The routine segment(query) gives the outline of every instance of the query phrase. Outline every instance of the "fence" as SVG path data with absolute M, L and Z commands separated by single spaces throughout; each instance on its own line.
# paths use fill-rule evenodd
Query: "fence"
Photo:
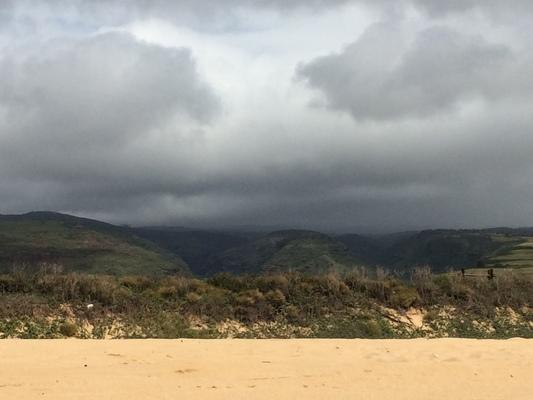
M 461 270 L 461 274 L 463 278 L 468 277 L 477 277 L 475 278 L 483 277 L 483 275 L 477 274 L 466 273 L 466 271 L 463 267 Z M 487 276 L 486 274 L 487 279 L 491 280 L 494 279 L 495 276 L 494 269 L 493 270 L 492 268 L 487 270 Z

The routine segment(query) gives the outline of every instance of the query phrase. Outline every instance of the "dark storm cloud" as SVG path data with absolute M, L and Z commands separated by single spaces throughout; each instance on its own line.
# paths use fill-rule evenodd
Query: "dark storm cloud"
M 397 28 L 381 22 L 369 28 L 358 41 L 345 48 L 342 53 L 321 57 L 301 66 L 298 71 L 299 76 L 307 80 L 310 86 L 324 92 L 328 106 L 333 109 L 350 111 L 356 119 L 387 119 L 415 117 L 422 117 L 451 110 L 463 100 L 479 98 L 498 98 L 506 95 L 515 88 L 502 85 L 501 79 L 513 65 L 513 53 L 506 46 L 488 43 L 482 36 L 463 35 L 447 28 L 437 27 L 422 31 L 406 51 L 402 52 L 403 43 L 396 33 Z
M 510 35 L 494 38 L 492 17 L 503 12 L 517 17 L 530 9 L 529 3 L 514 1 L 510 7 L 495 1 L 280 1 L 117 1 L 52 0 L 40 2 L 22 1 L 0 3 L 0 49 L 0 213 L 45 209 L 71 212 L 122 223 L 220 225 L 259 224 L 325 228 L 387 230 L 421 227 L 509 225 L 532 225 L 533 169 L 533 80 L 530 76 L 533 56 L 527 33 L 504 21 L 494 25 Z M 289 83 L 296 59 L 282 47 L 298 35 L 303 19 L 313 25 L 324 10 L 353 3 L 380 6 L 386 12 L 374 14 L 364 35 L 330 41 L 331 47 L 301 58 L 297 73 L 300 81 Z M 112 26 L 153 17 L 168 20 L 178 27 L 199 27 L 201 36 L 178 30 L 179 44 L 188 33 L 200 49 L 151 45 L 125 33 L 103 33 Z M 300 18 L 286 37 L 276 37 L 277 18 L 271 28 L 272 41 L 261 38 L 257 57 L 254 39 L 227 42 L 216 28 L 243 23 L 260 32 L 264 22 L 257 14 L 278 9 L 278 19 L 297 14 Z M 397 11 L 410 3 L 418 5 L 417 24 Z M 319 30 L 305 42 L 330 34 Z M 313 107 L 307 107 L 315 93 L 320 97 Z M 469 13 L 481 11 L 481 23 Z M 214 49 L 212 58 L 200 58 Z

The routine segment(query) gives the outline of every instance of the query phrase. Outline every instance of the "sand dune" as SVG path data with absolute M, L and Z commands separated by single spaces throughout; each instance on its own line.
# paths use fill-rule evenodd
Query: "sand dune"
M 515 339 L 506 341 L 439 339 L 435 340 L 240 340 L 148 340 L 86 341 L 74 340 L 36 341 L 8 340 L 0 341 L 0 399 L 111 399 L 115 400 L 200 398 L 205 399 L 441 399 L 498 399 L 533 400 L 533 341 Z

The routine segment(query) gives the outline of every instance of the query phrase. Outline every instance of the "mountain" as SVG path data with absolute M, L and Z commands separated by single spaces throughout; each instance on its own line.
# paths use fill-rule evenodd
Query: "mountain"
M 188 273 L 188 268 L 185 262 L 178 256 L 162 249 L 150 242 L 140 238 L 133 234 L 130 229 L 113 225 L 98 221 L 50 212 L 33 212 L 22 215 L 0 215 L 0 272 L 8 271 L 16 264 L 26 264 L 34 266 L 40 263 L 55 263 L 63 265 L 66 270 L 117 275 L 134 274 L 159 275 L 171 273 Z
M 383 235 L 377 238 L 373 237 L 368 237 L 356 234 L 345 234 L 336 237 L 336 239 L 345 245 L 353 257 L 357 259 L 363 264 L 369 266 L 386 265 L 388 262 L 387 248 L 389 247 L 388 242 Z
M 341 242 L 329 236 L 317 232 L 298 230 L 285 230 L 268 233 L 225 231 L 214 231 L 182 230 L 176 231 L 170 228 L 137 228 L 133 231 L 139 236 L 155 243 L 162 248 L 180 255 L 187 263 L 194 274 L 201 276 L 208 276 L 221 272 L 229 272 L 237 274 L 253 274 L 271 270 L 295 270 L 313 272 L 325 271 L 331 268 L 345 269 L 359 263 L 350 253 L 347 247 Z
M 526 236 L 531 230 L 523 229 L 498 228 L 500 229 L 470 230 L 427 230 L 413 234 L 396 241 L 384 249 L 386 260 L 386 265 L 398 269 L 407 269 L 417 266 L 430 266 L 434 272 L 444 272 L 451 268 L 480 267 L 533 267 L 533 238 Z
M 221 272 L 240 274 L 254 274 L 269 271 L 290 270 L 314 273 L 335 269 L 346 272 L 356 266 L 366 266 L 371 269 L 380 266 L 406 276 L 417 266 L 430 266 L 434 272 L 444 272 L 450 269 L 502 267 L 533 270 L 533 228 L 504 228 L 460 230 L 441 229 L 368 236 L 354 234 L 332 235 L 306 230 L 282 230 L 271 232 L 200 230 L 183 227 L 153 227 L 135 228 L 114 225 L 94 220 L 49 212 L 34 212 L 22 215 L 0 215 L 0 272 L 10 269 L 13 264 L 27 263 L 34 265 L 43 262 L 63 264 L 67 270 L 120 275 L 129 274 L 141 274 L 156 275 L 191 272 L 198 276 L 208 276 Z
M 149 228 L 134 228 L 133 232 L 138 236 L 154 243 L 158 246 L 170 252 L 183 258 L 194 274 L 202 276 L 207 274 L 207 266 L 211 261 L 211 259 L 231 248 L 242 246 L 255 238 L 259 234 L 238 233 L 214 231 L 189 230 L 183 229 L 175 230 L 171 228 L 163 227 L 151 227 Z
M 253 274 L 267 271 L 290 270 L 313 273 L 322 272 L 332 269 L 345 270 L 361 264 L 350 252 L 346 245 L 332 237 L 318 232 L 299 230 L 284 230 L 270 233 L 237 247 L 231 248 L 209 259 L 203 272 L 208 275 L 218 272 L 227 272 Z

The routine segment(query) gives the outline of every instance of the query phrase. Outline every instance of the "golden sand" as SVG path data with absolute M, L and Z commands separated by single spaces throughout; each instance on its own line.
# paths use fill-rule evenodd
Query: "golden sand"
M 151 399 L 341 399 L 390 400 L 442 399 L 465 400 L 472 399 L 533 400 L 533 341 L 518 339 L 503 341 L 443 339 L 432 340 L 129 340 L 102 341 L 64 340 L 0 340 L 0 399 L 20 400 L 39 399 L 142 400 Z

